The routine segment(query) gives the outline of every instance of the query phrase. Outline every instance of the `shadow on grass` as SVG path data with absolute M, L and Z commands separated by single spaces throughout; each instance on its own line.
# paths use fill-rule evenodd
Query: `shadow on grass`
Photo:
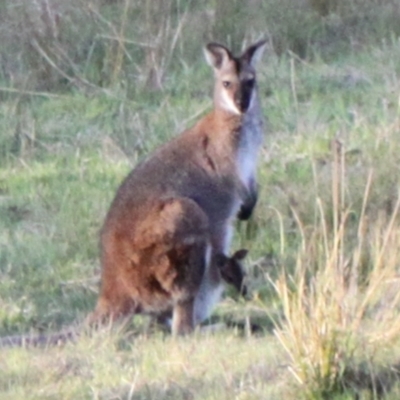
M 217 315 L 210 318 L 204 325 L 205 327 L 215 325 L 213 324 L 223 325 L 229 329 L 237 331 L 239 335 L 244 336 L 251 334 L 252 335 L 261 336 L 268 333 L 272 333 L 274 328 L 274 323 L 272 319 L 267 315 L 253 314 L 245 318 L 237 317 L 233 315 L 225 316 L 219 316 Z
M 367 365 L 360 365 L 359 367 L 352 369 L 350 368 L 344 372 L 342 379 L 342 384 L 345 390 L 354 393 L 356 399 L 361 399 L 364 394 L 369 393 L 373 395 L 373 398 L 379 399 L 383 399 L 393 391 L 400 387 L 400 362 L 384 367 L 382 367 L 376 370 L 372 367 Z

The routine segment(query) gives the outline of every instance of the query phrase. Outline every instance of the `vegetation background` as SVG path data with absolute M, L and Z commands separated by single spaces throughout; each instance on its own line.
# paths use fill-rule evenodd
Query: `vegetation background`
M 399 197 L 400 167 L 400 2 L 396 0 L 136 0 L 0 0 L 0 335 L 57 331 L 79 323 L 94 306 L 99 281 L 98 232 L 115 190 L 128 171 L 154 148 L 192 124 L 211 107 L 212 74 L 202 57 L 202 47 L 208 40 L 221 41 L 238 52 L 247 44 L 263 36 L 269 40 L 268 51 L 259 66 L 259 84 L 267 127 L 259 169 L 261 197 L 252 221 L 238 224 L 234 248 L 246 247 L 251 251 L 246 265 L 252 300 L 245 302 L 229 291 L 213 317 L 229 327 L 214 333 L 198 332 L 189 337 L 175 339 L 151 326 L 146 318 L 135 317 L 131 325 L 83 334 L 77 342 L 54 348 L 0 349 L 0 399 L 398 399 L 400 395 L 399 375 L 400 293 L 399 271 L 400 251 Z

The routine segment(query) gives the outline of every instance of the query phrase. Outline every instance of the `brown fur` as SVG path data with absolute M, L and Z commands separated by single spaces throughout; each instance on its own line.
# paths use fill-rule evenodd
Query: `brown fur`
M 194 323 L 191 309 L 204 273 L 206 247 L 209 240 L 215 252 L 223 253 L 225 245 L 225 232 L 235 201 L 242 189 L 240 183 L 232 173 L 236 167 L 231 156 L 234 152 L 236 139 L 232 132 L 238 132 L 241 119 L 228 116 L 219 116 L 214 112 L 201 121 L 195 127 L 168 143 L 130 174 L 120 188 L 106 218 L 101 236 L 102 287 L 96 308 L 90 320 L 119 317 L 138 312 L 162 313 L 168 309 L 176 309 L 175 333 L 184 333 L 193 329 Z M 210 276 L 218 285 L 221 279 L 216 268 Z M 229 141 L 218 138 L 216 133 L 229 134 Z M 208 138 L 214 133 L 213 141 Z M 200 242 L 195 241 L 202 235 Z M 190 186 L 185 185 L 190 180 Z
M 161 314 L 174 308 L 176 327 L 172 329 L 182 333 L 193 329 L 192 305 L 203 275 L 206 261 L 204 257 L 208 239 L 208 218 L 195 202 L 187 198 L 160 200 L 146 206 L 147 210 L 134 233 L 124 225 L 118 230 L 103 229 L 102 237 L 102 258 L 103 270 L 101 294 L 95 312 L 88 318 L 91 323 L 107 318 L 116 318 L 134 313 Z

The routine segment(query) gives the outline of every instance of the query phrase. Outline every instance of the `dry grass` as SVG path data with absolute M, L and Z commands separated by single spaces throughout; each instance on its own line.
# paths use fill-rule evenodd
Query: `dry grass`
M 182 2 L 178 0 L 132 0 L 114 1 L 94 0 L 89 2 L 84 0 L 71 0 L 67 2 L 58 0 L 17 0 L 0 5 L 0 40 L 2 44 L 0 51 L 0 87 L 23 92 L 63 91 L 72 89 L 87 93 L 91 93 L 111 88 L 124 88 L 132 97 L 139 89 L 154 90 L 164 90 L 167 76 L 189 66 L 200 58 L 199 48 L 202 43 L 211 40 L 218 40 L 232 46 L 238 51 L 247 43 L 262 36 L 269 38 L 272 49 L 281 56 L 289 50 L 304 59 L 311 59 L 316 56 L 326 58 L 334 58 L 338 51 L 347 53 L 364 48 L 373 42 L 379 44 L 399 34 L 398 21 L 400 10 L 397 0 L 388 0 L 383 3 L 375 0 L 353 0 L 345 2 L 326 0 L 271 0 L 267 1 L 251 0 L 248 4 L 220 0 L 216 2 Z
M 283 316 L 276 324 L 275 334 L 291 359 L 290 371 L 304 390 L 307 398 L 329 398 L 333 395 L 354 387 L 358 390 L 376 388 L 379 373 L 376 369 L 359 371 L 360 363 L 372 365 L 377 352 L 395 346 L 400 336 L 400 321 L 398 317 L 400 308 L 400 286 L 398 261 L 400 257 L 399 197 L 390 215 L 380 215 L 377 220 L 371 221 L 366 214 L 371 186 L 374 182 L 371 173 L 366 183 L 363 202 L 357 229 L 353 229 L 350 219 L 352 211 L 346 200 L 346 177 L 344 153 L 341 144 L 335 140 L 333 147 L 332 164 L 332 194 L 333 214 L 328 216 L 326 206 L 316 197 L 317 216 L 315 225 L 310 231 L 297 219 L 302 240 L 298 253 L 294 273 L 283 272 L 274 285 L 283 306 Z M 364 379 L 358 379 L 362 373 Z
M 285 382 L 286 371 L 279 366 L 281 359 L 280 350 L 273 339 L 251 337 L 245 340 L 226 330 L 216 334 L 198 333 L 191 337 L 175 340 L 170 337 L 162 337 L 155 335 L 151 337 L 141 336 L 127 338 L 122 331 L 114 330 L 106 330 L 91 337 L 84 337 L 76 344 L 70 344 L 63 348 L 19 350 L 18 349 L 3 351 L 0 366 L 1 376 L 0 381 L 1 399 L 37 399 L 41 398 L 86 399 L 219 399 L 265 399 L 282 398 L 290 394 L 290 389 Z
M 271 45 L 259 72 L 263 109 L 268 120 L 265 146 L 260 161 L 260 196 L 253 220 L 239 224 L 233 248 L 249 248 L 247 267 L 252 299 L 247 303 L 224 299 L 213 317 L 234 327 L 229 330 L 174 340 L 158 331 L 147 332 L 146 323 L 135 318 L 129 329 L 91 333 L 61 348 L 0 350 L 0 399 L 291 399 L 304 397 L 347 400 L 398 399 L 399 283 L 398 279 L 399 241 L 398 190 L 400 186 L 399 101 L 400 82 L 399 1 L 351 0 L 323 16 L 312 10 L 310 3 L 332 4 L 328 1 L 252 0 L 258 7 L 243 12 L 243 4 L 236 1 L 237 8 L 211 2 L 164 1 L 164 12 L 154 13 L 159 1 L 17 0 L 0 4 L 0 242 L 0 335 L 59 330 L 83 319 L 95 304 L 98 276 L 98 230 L 117 186 L 132 166 L 156 147 L 195 122 L 210 105 L 212 73 L 203 61 L 201 47 L 218 29 L 218 39 L 239 48 L 250 39 L 267 36 Z M 257 337 L 250 334 L 250 324 L 258 325 Z M 227 16 L 216 24 L 216 14 Z M 226 31 L 235 22 L 235 32 Z

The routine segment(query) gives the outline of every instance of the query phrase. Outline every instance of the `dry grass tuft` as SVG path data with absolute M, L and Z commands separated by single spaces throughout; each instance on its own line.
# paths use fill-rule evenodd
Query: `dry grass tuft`
M 400 228 L 394 223 L 398 221 L 400 196 L 391 215 L 382 215 L 375 221 L 371 222 L 366 214 L 369 192 L 373 181 L 371 173 L 366 184 L 360 219 L 356 231 L 351 223 L 351 207 L 345 203 L 345 166 L 342 147 L 338 142 L 334 142 L 332 175 L 333 211 L 330 217 L 320 199 L 316 199 L 318 223 L 309 231 L 298 221 L 303 241 L 298 254 L 295 270 L 293 275 L 283 272 L 274 285 L 283 306 L 283 317 L 276 324 L 275 335 L 290 357 L 290 370 L 296 380 L 305 390 L 306 398 L 325 398 L 349 388 L 360 388 L 361 383 L 365 389 L 375 390 L 382 376 L 388 376 L 387 372 L 370 370 L 359 367 L 360 360 L 371 362 L 378 349 L 394 344 L 400 334 L 400 321 L 398 317 L 400 306 L 400 281 L 398 275 L 398 261 L 400 257 Z

